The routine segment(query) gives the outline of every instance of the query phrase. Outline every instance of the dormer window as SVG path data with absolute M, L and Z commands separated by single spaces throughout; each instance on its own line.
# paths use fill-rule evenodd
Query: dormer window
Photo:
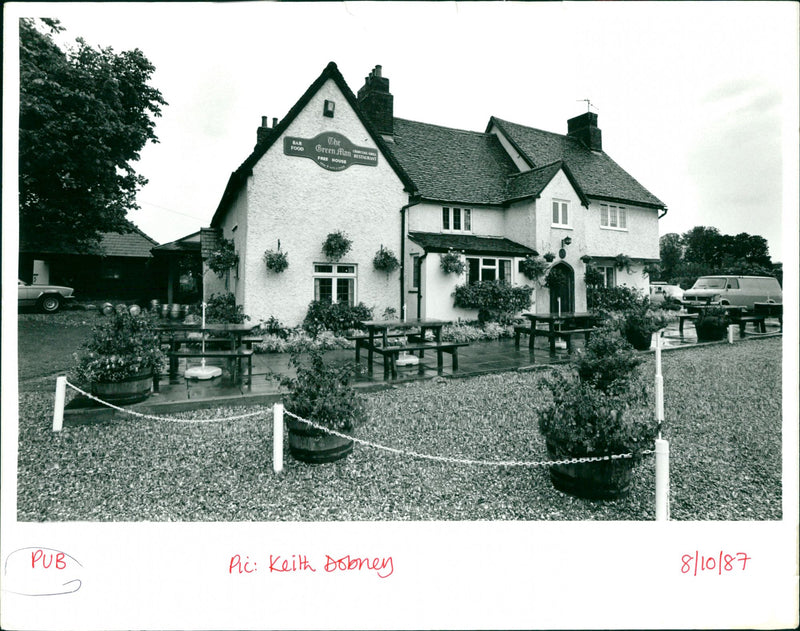
M 443 207 L 442 212 L 442 227 L 443 231 L 454 232 L 472 232 L 471 219 L 471 209 L 458 208 L 454 207 Z

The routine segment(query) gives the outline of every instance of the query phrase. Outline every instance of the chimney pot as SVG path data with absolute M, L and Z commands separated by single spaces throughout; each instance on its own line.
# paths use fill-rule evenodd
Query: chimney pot
M 376 65 L 374 69 L 374 73 L 376 77 L 381 77 L 382 75 L 382 66 L 380 65 Z
M 269 117 L 265 116 L 260 117 L 262 118 L 261 126 L 264 127 L 268 127 L 268 118 Z
M 278 118 L 274 117 L 273 118 L 273 129 L 278 123 Z

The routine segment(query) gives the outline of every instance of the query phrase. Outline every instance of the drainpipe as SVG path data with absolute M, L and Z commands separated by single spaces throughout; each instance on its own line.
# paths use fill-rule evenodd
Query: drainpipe
M 662 210 L 664 211 L 660 214 L 659 213 L 658 219 L 660 219 L 664 217 L 667 214 L 668 210 L 665 206 Z
M 417 318 L 421 317 L 422 288 L 422 275 L 420 278 L 420 286 L 418 287 L 417 298 Z M 423 262 L 427 256 L 429 252 L 425 252 L 424 254 L 419 257 L 420 265 L 420 269 Z
M 405 205 L 400 209 L 401 213 L 401 240 L 400 259 L 401 263 L 400 272 L 400 317 L 402 321 L 406 320 L 405 282 L 405 241 L 407 233 L 407 210 L 411 207 L 420 203 L 422 201 L 418 196 L 415 200 L 413 192 L 409 197 L 409 203 Z

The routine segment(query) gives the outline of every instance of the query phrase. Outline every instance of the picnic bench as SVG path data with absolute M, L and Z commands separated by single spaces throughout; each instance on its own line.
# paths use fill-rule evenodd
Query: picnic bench
M 233 382 L 236 382 L 238 374 L 242 374 L 241 367 L 241 363 L 243 359 L 247 359 L 248 388 L 252 387 L 252 359 L 254 350 L 241 347 L 237 349 L 185 349 L 171 350 L 168 354 L 170 358 L 170 383 L 177 381 L 177 363 L 180 358 L 190 359 L 191 358 L 222 358 L 228 360 L 229 364 L 229 371 Z
M 364 336 L 353 336 L 356 342 L 356 363 L 360 361 L 361 348 L 367 349 L 368 355 L 368 372 L 372 375 L 374 354 L 382 356 L 384 368 L 384 378 L 397 378 L 397 363 L 400 353 L 418 353 L 421 359 L 426 351 L 437 351 L 437 367 L 440 372 L 443 367 L 443 354 L 451 354 L 453 371 L 458 370 L 458 348 L 469 345 L 464 342 L 442 342 L 441 333 L 445 321 L 429 319 L 402 320 L 383 320 L 365 321 L 361 323 L 366 332 Z M 390 344 L 389 340 L 399 339 L 403 341 Z M 428 339 L 427 332 L 432 333 L 433 339 Z M 424 371 L 424 365 L 420 364 L 420 372 Z
M 550 353 L 555 355 L 555 339 L 563 339 L 566 343 L 568 352 L 572 353 L 572 337 L 576 335 L 583 335 L 586 341 L 589 342 L 591 335 L 598 329 L 594 324 L 597 318 L 596 314 L 585 312 L 574 313 L 569 311 L 563 313 L 543 313 L 539 314 L 527 313 L 523 315 L 531 321 L 530 326 L 518 325 L 514 327 L 515 339 L 515 348 L 519 348 L 520 338 L 523 334 L 529 335 L 529 349 L 533 352 L 535 347 L 534 343 L 537 336 L 547 337 L 550 341 Z M 548 329 L 540 329 L 536 326 L 538 322 L 548 323 Z
M 373 348 L 374 352 L 383 356 L 384 360 L 384 378 L 397 378 L 397 360 L 401 352 L 420 352 L 420 357 L 424 356 L 424 352 L 428 350 L 437 352 L 437 366 L 440 371 L 443 366 L 443 353 L 451 354 L 453 371 L 458 370 L 458 347 L 468 346 L 468 342 L 431 342 L 429 343 L 411 343 L 395 346 L 377 346 Z M 419 372 L 424 373 L 424 364 L 419 363 Z
M 774 317 L 778 319 L 781 332 L 782 330 L 782 315 L 783 311 L 782 307 L 782 303 L 760 302 L 756 302 L 754 305 L 754 315 L 763 315 L 765 318 L 770 317 Z

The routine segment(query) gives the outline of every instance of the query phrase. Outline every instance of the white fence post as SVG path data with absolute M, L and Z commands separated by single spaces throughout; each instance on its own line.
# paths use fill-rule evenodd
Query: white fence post
M 728 326 L 727 333 L 727 337 L 729 345 L 734 343 L 734 335 L 736 327 L 737 326 L 732 324 Z
M 282 473 L 283 467 L 284 417 L 284 408 L 282 402 L 276 402 L 273 407 L 273 468 L 275 473 Z
M 56 382 L 56 387 L 54 408 L 53 421 L 53 432 L 61 431 L 63 424 L 66 387 L 67 380 L 66 376 L 58 376 Z
M 655 485 L 656 505 L 655 509 L 656 517 L 656 521 L 669 521 L 669 442 L 658 437 L 655 442 Z

